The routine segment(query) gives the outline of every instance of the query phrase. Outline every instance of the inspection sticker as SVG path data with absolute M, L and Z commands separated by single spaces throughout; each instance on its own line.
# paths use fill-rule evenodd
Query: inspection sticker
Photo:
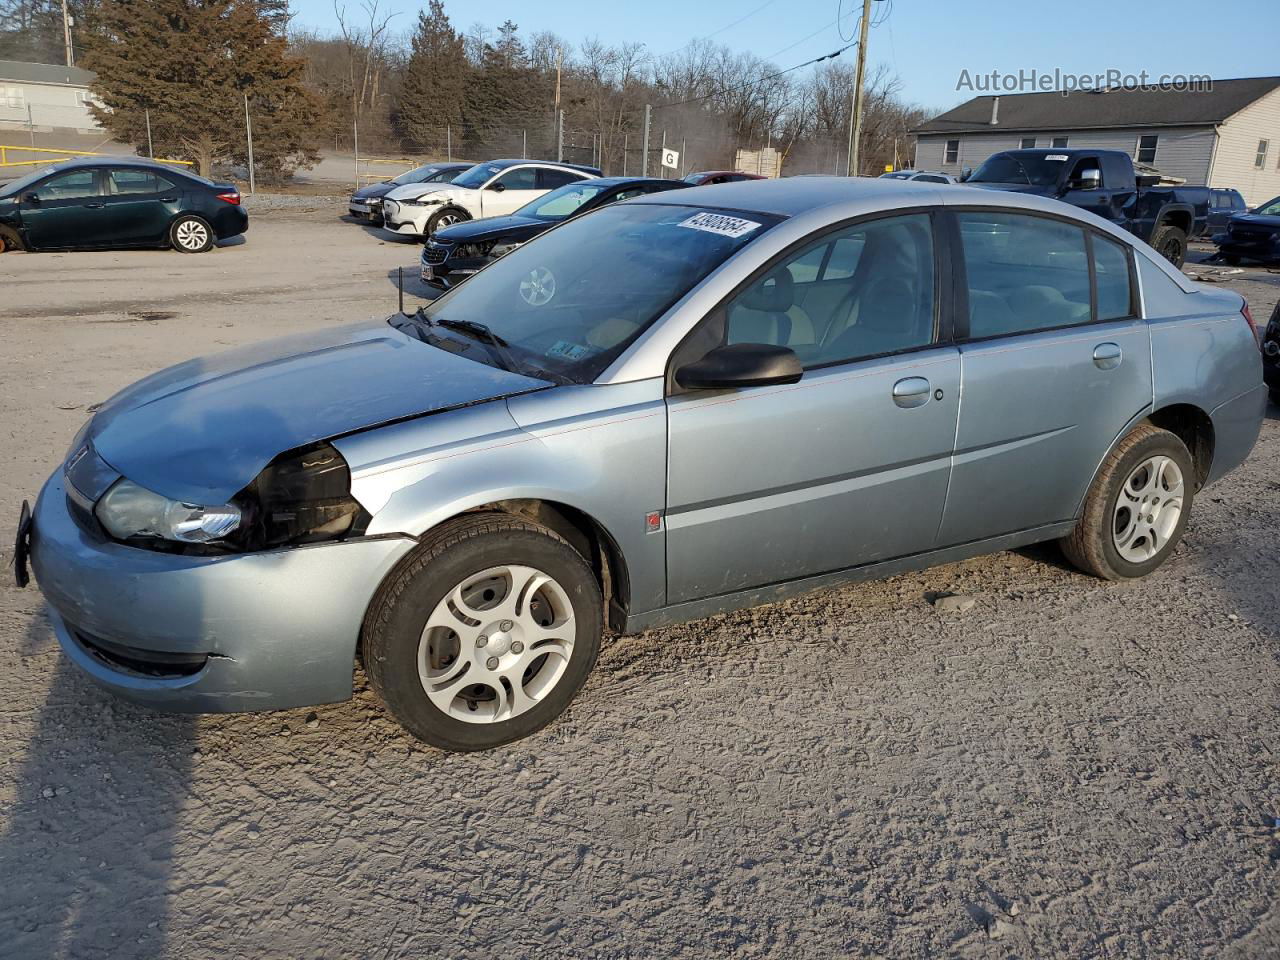
M 1069 159 L 1069 155 L 1046 155 L 1044 159 L 1047 161 L 1066 161 Z
M 726 215 L 703 212 L 695 215 L 679 223 L 678 226 L 709 232 L 732 238 L 738 238 L 760 227 L 760 223 Z

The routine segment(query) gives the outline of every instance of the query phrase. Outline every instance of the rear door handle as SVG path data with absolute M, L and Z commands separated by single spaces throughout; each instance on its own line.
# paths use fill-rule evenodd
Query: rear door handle
M 104 208 L 105 204 L 101 202 L 91 202 L 81 205 L 85 208 L 94 209 Z
M 1122 351 L 1118 344 L 1106 342 L 1096 346 L 1093 355 L 1094 364 L 1100 369 L 1112 369 L 1120 365 L 1122 358 Z
M 178 198 L 175 196 L 168 196 L 159 198 L 160 202 L 169 203 L 176 202 Z
M 901 408 L 912 408 L 921 406 L 929 401 L 930 384 L 927 379 L 920 377 L 909 377 L 897 381 L 893 386 L 892 390 L 893 402 Z

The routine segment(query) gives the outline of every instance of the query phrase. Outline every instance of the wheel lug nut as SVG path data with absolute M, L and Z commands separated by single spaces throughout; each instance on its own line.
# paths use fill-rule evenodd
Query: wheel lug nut
M 501 622 L 500 626 L 503 631 L 508 631 L 512 629 L 514 625 L 512 621 L 505 620 Z
M 511 646 L 511 651 L 516 654 L 519 654 L 523 652 L 524 646 L 521 641 L 515 641 Z
M 490 657 L 486 662 L 486 667 L 490 670 L 496 670 L 498 666 L 499 662 L 498 658 L 494 657 Z
M 486 646 L 488 641 L 488 636 L 482 635 L 477 638 L 476 643 L 476 647 L 482 647 Z

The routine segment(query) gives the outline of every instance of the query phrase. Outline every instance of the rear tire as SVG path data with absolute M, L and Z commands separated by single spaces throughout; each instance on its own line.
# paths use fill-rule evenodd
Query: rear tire
M 184 253 L 203 253 L 212 248 L 214 241 L 214 233 L 209 223 L 200 216 L 188 214 L 179 217 L 172 222 L 169 232 L 169 241 L 174 250 Z
M 456 207 L 445 207 L 433 213 L 428 220 L 426 226 L 426 235 L 422 238 L 424 242 L 438 230 L 454 224 L 468 221 L 472 218 L 466 211 Z
M 1136 579 L 1152 572 L 1170 556 L 1184 532 L 1193 504 L 1196 473 L 1192 457 L 1181 440 L 1172 433 L 1149 424 L 1140 424 L 1116 445 L 1104 462 L 1087 495 L 1083 513 L 1074 531 L 1059 542 L 1064 554 L 1071 563 L 1084 572 L 1106 580 Z
M 383 583 L 371 603 L 362 628 L 363 657 L 371 686 L 395 718 L 415 737 L 443 749 L 462 751 L 490 749 L 533 734 L 563 713 L 585 682 L 596 660 L 603 628 L 601 592 L 595 576 L 583 557 L 556 533 L 527 519 L 497 513 L 463 516 L 433 531 Z
M 1186 233 L 1178 227 L 1166 224 L 1156 229 L 1151 238 L 1150 245 L 1175 266 L 1180 269 L 1184 264 L 1186 255 L 1188 238 Z

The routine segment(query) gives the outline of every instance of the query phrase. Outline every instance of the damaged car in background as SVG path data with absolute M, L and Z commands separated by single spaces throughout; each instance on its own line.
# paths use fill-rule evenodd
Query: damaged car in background
M 456 751 L 494 747 L 533 733 L 563 713 L 588 678 L 606 633 L 638 631 L 827 587 L 1050 540 L 1082 571 L 1116 581 L 1149 575 L 1174 553 L 1200 491 L 1243 463 L 1257 439 L 1267 395 L 1252 320 L 1240 295 L 1194 285 L 1149 247 L 1116 226 L 1051 200 L 1015 193 L 857 178 L 795 178 L 673 190 L 606 206 L 549 230 L 411 315 L 299 336 L 178 364 L 119 392 L 87 422 L 19 525 L 14 564 L 21 583 L 33 569 L 64 655 L 100 685 L 135 701 L 186 713 L 298 707 L 350 698 L 357 655 L 383 704 L 417 738 Z

